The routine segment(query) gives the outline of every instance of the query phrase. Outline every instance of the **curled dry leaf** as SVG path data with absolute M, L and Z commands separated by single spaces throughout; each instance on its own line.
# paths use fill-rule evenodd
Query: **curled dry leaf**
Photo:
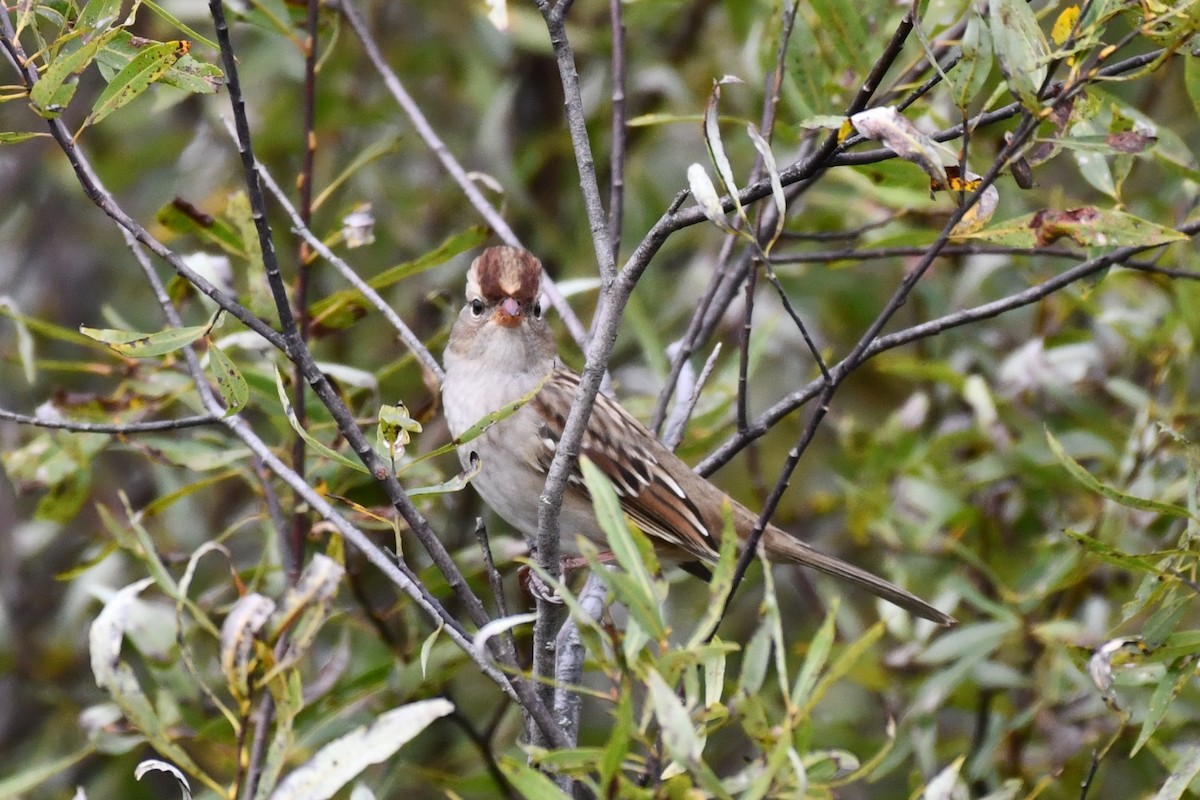
M 902 158 L 916 164 L 935 181 L 947 182 L 946 170 L 942 162 L 940 149 L 934 141 L 920 131 L 893 106 L 872 108 L 851 116 L 850 121 L 863 137 L 882 143 Z
M 1088 661 L 1088 672 L 1108 705 L 1115 710 L 1119 710 L 1112 689 L 1114 681 L 1113 662 L 1118 656 L 1134 654 L 1144 654 L 1149 651 L 1141 637 L 1111 639 L 1095 651 Z
M 139 763 L 134 772 L 135 779 L 139 781 L 147 772 L 158 771 L 166 772 L 174 776 L 178 783 L 184 800 L 191 800 L 192 796 L 190 784 L 183 772 L 168 762 L 157 759 L 146 759 Z
M 966 212 L 951 232 L 952 237 L 966 236 L 983 228 L 992 218 L 998 205 L 999 192 L 994 183 L 987 186 L 979 198 Z M 931 192 L 944 191 L 968 194 L 975 192 L 981 183 L 981 176 L 968 171 L 964 177 L 957 165 L 945 166 L 946 181 L 931 180 Z
M 687 175 L 690 192 L 705 216 L 716 225 L 724 230 L 729 228 L 718 194 L 712 181 L 703 166 L 698 163 L 693 163 L 688 168 Z
M 253 642 L 275 610 L 276 603 L 266 596 L 256 593 L 250 593 L 239 599 L 226 618 L 221 628 L 220 641 L 220 666 L 230 689 L 239 700 L 249 696 L 249 665 Z

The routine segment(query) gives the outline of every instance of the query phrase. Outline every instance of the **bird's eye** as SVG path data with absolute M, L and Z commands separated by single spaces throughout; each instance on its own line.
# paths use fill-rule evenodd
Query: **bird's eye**
M 472 316 L 477 318 L 483 315 L 484 305 L 481 299 L 475 298 L 470 301 L 470 307 Z
M 534 302 L 534 304 L 532 309 L 534 317 L 538 319 L 541 319 L 543 311 L 542 303 L 540 299 Z

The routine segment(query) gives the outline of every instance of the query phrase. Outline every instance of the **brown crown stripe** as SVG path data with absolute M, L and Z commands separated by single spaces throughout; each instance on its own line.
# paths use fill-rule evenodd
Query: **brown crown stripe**
M 508 246 L 499 246 L 486 249 L 478 256 L 472 266 L 481 295 L 489 302 L 494 303 L 511 296 L 523 305 L 529 305 L 537 300 L 540 290 L 542 266 L 540 261 L 526 250 Z

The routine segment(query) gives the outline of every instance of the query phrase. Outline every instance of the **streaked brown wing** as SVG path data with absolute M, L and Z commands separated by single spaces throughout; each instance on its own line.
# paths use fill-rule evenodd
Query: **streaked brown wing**
M 599 395 L 581 445 L 581 453 L 597 465 L 612 483 L 624 511 L 645 533 L 681 549 L 704 562 L 715 562 L 718 549 L 704 524 L 702 514 L 662 462 L 676 458 L 659 445 L 647 429 L 612 399 Z M 577 393 L 580 377 L 572 371 L 560 367 L 551 376 L 531 403 L 543 420 L 540 432 L 543 446 L 538 452 L 538 464 L 544 472 L 548 470 L 565 424 L 565 414 Z M 581 474 L 577 466 L 568 479 L 574 487 L 586 493 Z

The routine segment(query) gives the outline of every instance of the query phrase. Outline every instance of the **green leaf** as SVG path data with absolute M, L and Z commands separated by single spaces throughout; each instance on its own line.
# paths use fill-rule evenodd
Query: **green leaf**
M 1146 743 L 1157 729 L 1177 696 L 1190 681 L 1195 673 L 1195 659 L 1183 657 L 1170 666 L 1159 681 L 1147 705 L 1144 720 L 1136 742 L 1130 752 L 1130 757 L 1136 754 Z
M 951 84 L 954 88 L 958 106 L 963 109 L 967 108 L 976 96 L 982 92 L 991 69 L 993 57 L 991 36 L 977 4 L 971 2 L 967 24 L 960 47 L 961 57 L 957 66 L 951 73 Z
M 424 641 L 421 647 L 419 660 L 421 669 L 422 681 L 427 677 L 427 668 L 430 654 L 437 639 L 444 627 L 444 622 L 440 622 L 438 626 Z
M 1038 92 L 1046 78 L 1050 52 L 1049 46 L 1032 9 L 1024 0 L 993 0 L 989 3 L 990 17 L 990 30 L 996 58 L 1009 86 L 1027 109 L 1036 113 L 1040 108 Z
M 703 616 L 689 640 L 687 650 L 693 650 L 699 647 L 716 629 L 724 615 L 725 607 L 733 587 L 733 577 L 736 567 L 739 553 L 738 546 L 739 542 L 734 526 L 731 506 L 727 497 L 722 500 L 723 526 L 720 543 L 720 550 L 717 563 L 712 567 L 712 576 L 709 582 L 709 603 Z
M 122 6 L 122 0 L 89 0 L 81 10 L 76 20 L 75 29 L 89 32 L 101 27 L 106 27 L 116 21 Z
M 406 492 L 410 498 L 415 497 L 458 492 L 465 488 L 467 484 L 477 476 L 482 468 L 482 461 L 476 458 L 471 465 L 449 479 L 441 483 L 433 485 L 407 489 Z
M 80 750 L 52 761 L 34 760 L 19 771 L 0 779 L 0 800 L 20 800 L 56 776 L 66 773 L 83 759 L 95 753 L 95 746 L 87 745 Z
M 1009 246 L 1030 248 L 1046 246 L 1065 238 L 1083 247 L 1153 246 L 1187 240 L 1186 236 L 1171 228 L 1161 226 L 1120 211 L 1090 207 L 1082 207 L 1063 211 L 1048 209 L 998 223 L 983 230 L 964 235 L 960 238 L 974 238 Z
M 182 57 L 168 68 L 157 82 L 195 94 L 214 93 L 224 82 L 224 74 L 217 66 L 198 61 L 189 54 Z M 105 77 L 110 80 L 133 61 L 141 52 L 147 41 L 133 36 L 126 31 L 120 31 L 116 38 L 100 51 L 97 60 Z M 219 49 L 202 37 L 193 35 L 186 26 L 179 29 L 214 50 Z
M 0 144 L 10 144 L 19 143 L 34 138 L 40 138 L 47 137 L 51 134 L 36 132 L 22 132 L 12 131 L 10 132 L 0 132 Z
M 215 246 L 234 256 L 246 258 L 245 245 L 239 233 L 224 220 L 206 214 L 179 197 L 160 208 L 156 215 L 156 221 L 171 231 L 178 234 L 191 234 L 197 237 L 202 244 Z
M 635 539 L 612 484 L 600 469 L 586 457 L 580 456 L 579 463 L 599 524 L 606 534 L 608 545 L 625 574 L 615 574 L 602 570 L 596 573 L 618 593 L 618 599 L 629 607 L 630 612 L 636 615 L 648 634 L 657 638 L 665 634 L 665 626 L 659 606 L 663 593 L 661 586 L 654 578 L 647 566 L 647 554 Z
M 1170 775 L 1156 794 L 1153 800 L 1177 800 L 1185 793 L 1195 777 L 1200 773 L 1200 745 L 1193 744 L 1181 753 Z
M 921 664 L 937 664 L 957 660 L 969 655 L 992 652 L 1003 645 L 1009 635 L 1019 630 L 1021 624 L 1015 618 L 964 625 L 942 634 L 915 659 Z
M 1128 494 L 1101 483 L 1066 453 L 1059 441 L 1047 429 L 1045 434 L 1051 451 L 1072 477 L 1087 489 L 1121 505 L 1143 511 L 1148 511 L 1186 518 L 1191 516 L 1186 508 L 1170 503 L 1165 503 Z
M 836 632 L 835 621 L 838 607 L 834 604 L 829 609 L 821 627 L 811 641 L 804 662 L 797 676 L 792 689 L 793 702 L 803 702 L 816 683 L 818 677 L 826 662 L 832 647 Z
M 616 789 L 619 775 L 625 758 L 631 747 L 635 730 L 633 717 L 632 694 L 626 684 L 618 695 L 617 702 L 613 712 L 614 722 L 599 767 L 599 782 L 602 792 L 607 792 L 609 796 L 615 796 L 612 790 Z
M 279 778 L 295 743 L 295 718 L 304 707 L 301 677 L 298 670 L 289 670 L 284 679 L 270 681 L 267 686 L 276 705 L 274 729 L 271 742 L 267 749 L 262 768 L 253 800 L 266 800 L 278 784 Z
M 138 358 L 160 356 L 177 350 L 194 342 L 208 333 L 212 326 L 210 324 L 169 329 L 153 333 L 148 333 L 108 329 L 96 329 L 83 326 L 79 329 L 81 333 L 105 344 L 123 356 Z
M 115 30 L 95 36 L 73 52 L 65 53 L 61 51 L 31 90 L 29 95 L 31 106 L 36 113 L 45 118 L 55 118 L 61 115 L 72 98 L 76 88 L 76 83 L 68 80 L 81 73 L 92 63 L 100 49 L 119 32 Z
M 110 114 L 138 97 L 157 81 L 189 51 L 190 43 L 184 40 L 154 43 L 144 48 L 123 68 L 119 71 L 93 104 L 92 110 L 82 127 L 98 123 Z
M 244 408 L 249 398 L 249 387 L 243 375 L 230 358 L 214 343 L 210 342 L 208 349 L 210 370 L 223 400 L 227 406 L 226 417 L 236 414 Z
M 243 190 L 230 194 L 226 209 L 226 216 L 236 228 L 238 238 L 242 245 L 247 265 L 244 271 L 244 290 L 247 304 L 255 316 L 264 319 L 276 319 L 279 313 L 267 274 L 262 249 L 262 243 L 247 194 Z
M 13 322 L 16 330 L 17 340 L 17 349 L 26 382 L 32 385 L 36 379 L 36 359 L 34 349 L 34 341 L 28 327 L 17 309 L 15 300 L 8 296 L 0 296 L 0 309 L 13 313 L 6 314 Z
M 1160 568 L 1159 563 L 1165 557 L 1187 555 L 1187 551 L 1161 551 L 1142 555 L 1127 553 L 1087 535 L 1067 528 L 1064 533 L 1067 537 L 1079 543 L 1091 553 L 1107 563 L 1133 572 L 1148 573 L 1165 578 L 1176 578 L 1172 572 Z
M 286 416 L 293 430 L 311 447 L 319 454 L 337 463 L 362 473 L 369 474 L 365 466 L 360 462 L 349 458 L 335 451 L 311 435 L 299 422 L 295 410 L 288 397 L 282 374 L 276 365 L 275 370 L 276 385 L 278 396 Z
M 741 671 L 739 679 L 739 690 L 741 694 L 752 696 L 758 694 L 765 680 L 767 670 L 769 666 L 772 644 L 772 638 L 769 626 L 760 623 L 745 648 L 741 666 Z
M 703 748 L 703 742 L 697 734 L 691 717 L 680 698 L 655 669 L 649 669 L 646 678 L 646 684 L 654 713 L 661 727 L 663 742 L 667 751 L 674 760 L 684 765 L 690 765 L 699 761 Z
M 411 461 L 398 471 L 402 473 L 415 465 L 440 456 L 452 451 L 461 445 L 466 444 L 480 436 L 493 425 L 511 415 L 531 400 L 541 389 L 545 382 L 544 378 L 524 396 L 486 415 L 451 442 L 443 446 L 430 451 Z
M 233 444 L 223 439 L 208 436 L 198 437 L 189 437 L 150 435 L 138 436 L 137 444 L 161 459 L 196 472 L 204 472 L 224 468 L 250 457 L 252 452 L 247 447 Z
M 526 800 L 569 800 L 569 796 L 564 793 L 545 774 L 534 768 L 510 758 L 506 757 L 500 760 L 500 769 L 516 791 L 518 795 Z
M 1184 68 L 1184 80 L 1187 93 L 1191 101 L 1196 114 L 1200 115 L 1200 58 L 1194 57 L 1184 59 L 1185 63 Z
M 214 51 L 220 51 L 219 45 L 203 36 L 167 10 L 152 0 L 140 0 L 141 4 L 149 8 L 157 15 L 167 22 L 170 27 L 180 31 L 194 41 Z M 89 0 L 89 2 L 116 2 L 119 9 L 119 0 Z

